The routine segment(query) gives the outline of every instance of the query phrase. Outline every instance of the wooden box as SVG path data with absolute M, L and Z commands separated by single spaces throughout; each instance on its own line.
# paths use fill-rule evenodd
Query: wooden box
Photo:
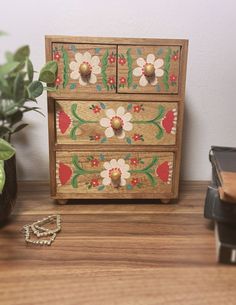
M 152 39 L 102 38 L 54 36 L 46 36 L 46 60 L 58 60 L 58 75 L 55 83 L 57 90 L 48 94 L 49 139 L 51 196 L 61 203 L 65 203 L 67 199 L 84 198 L 155 198 L 167 202 L 171 199 L 178 197 L 184 105 L 185 84 L 188 40 Z

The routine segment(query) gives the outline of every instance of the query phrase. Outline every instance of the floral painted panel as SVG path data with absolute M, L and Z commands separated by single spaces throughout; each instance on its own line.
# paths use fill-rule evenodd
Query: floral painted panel
M 58 74 L 55 83 L 57 89 L 55 93 L 57 94 L 70 95 L 81 93 L 115 93 L 116 89 L 116 46 L 105 45 L 73 44 L 53 43 L 52 49 L 53 53 L 53 59 L 58 62 Z
M 149 93 L 172 94 L 178 94 L 179 78 L 179 66 L 181 53 L 180 50 L 180 46 L 118 46 L 118 92 L 137 93 Z
M 178 109 L 178 104 L 169 102 L 120 102 L 110 101 L 106 102 L 90 101 L 56 101 L 57 144 L 95 145 L 99 144 L 110 145 L 131 145 L 174 145 L 176 141 L 176 136 Z
M 100 152 L 70 152 L 58 151 L 56 157 L 56 175 L 57 193 L 100 193 L 104 192 L 109 193 L 140 193 L 149 191 L 156 193 L 169 193 L 172 191 L 173 173 L 173 162 L 174 154 L 170 152 L 118 152 Z M 119 173 L 119 180 L 118 184 L 114 182 L 113 178 L 114 172 Z

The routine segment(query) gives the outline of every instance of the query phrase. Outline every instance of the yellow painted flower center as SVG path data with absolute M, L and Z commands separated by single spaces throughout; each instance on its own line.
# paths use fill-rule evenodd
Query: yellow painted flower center
M 123 123 L 123 121 L 120 117 L 116 116 L 112 118 L 111 121 L 111 126 L 114 130 L 118 130 L 122 129 Z
M 91 66 L 86 62 L 84 62 L 80 65 L 79 70 L 80 74 L 85 77 L 90 75 L 91 73 Z
M 144 67 L 144 75 L 148 77 L 149 77 L 153 76 L 155 72 L 155 68 L 154 65 L 149 63 L 150 64 L 146 64 Z

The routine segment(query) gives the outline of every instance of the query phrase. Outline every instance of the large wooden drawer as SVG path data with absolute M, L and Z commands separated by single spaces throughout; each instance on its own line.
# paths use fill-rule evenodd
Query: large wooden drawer
M 56 135 L 58 144 L 91 145 L 143 145 L 176 145 L 176 129 L 178 126 L 177 121 L 178 103 L 174 102 L 126 102 L 110 101 L 106 102 L 92 101 L 64 101 L 56 100 L 55 105 L 56 109 L 55 113 L 57 122 Z M 115 128 L 113 125 L 115 121 L 119 126 Z
M 56 195 L 63 194 L 63 198 L 79 198 L 80 194 L 91 197 L 96 196 L 97 199 L 101 194 L 111 194 L 111 197 L 129 197 L 133 195 L 136 197 L 156 198 L 159 194 L 161 199 L 170 196 L 173 191 L 173 179 L 174 153 L 170 152 L 100 152 L 58 151 L 56 154 Z M 119 180 L 113 178 L 115 172 L 118 171 L 120 175 Z

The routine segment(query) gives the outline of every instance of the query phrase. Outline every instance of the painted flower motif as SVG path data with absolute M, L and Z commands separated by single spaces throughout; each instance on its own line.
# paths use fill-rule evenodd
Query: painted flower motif
M 58 168 L 58 174 L 61 185 L 65 185 L 70 179 L 72 175 L 72 169 L 67 165 L 61 162 L 60 161 Z
M 70 74 L 70 77 L 75 80 L 79 80 L 80 85 L 85 86 L 86 86 L 88 82 L 91 84 L 95 84 L 97 81 L 97 77 L 96 75 L 101 73 L 100 60 L 98 56 L 93 56 L 88 52 L 83 53 L 85 54 L 80 53 L 76 53 L 75 56 L 75 61 L 72 61 L 69 66 L 72 71 Z M 84 63 L 89 65 L 90 71 L 91 73 L 89 77 L 85 80 L 81 75 L 79 71 L 80 65 Z
M 156 59 L 154 54 L 148 54 L 146 60 L 145 60 L 142 58 L 138 58 L 136 62 L 137 62 L 138 67 L 136 67 L 133 71 L 133 75 L 140 78 L 139 82 L 140 86 L 145 86 L 149 83 L 154 86 L 155 85 L 158 83 L 158 77 L 159 77 L 163 76 L 164 72 L 164 70 L 160 68 L 164 65 L 164 60 L 160 58 Z M 155 76 L 149 79 L 145 76 L 144 72 L 145 66 L 148 64 L 153 64 L 155 69 Z
M 91 140 L 99 141 L 101 139 L 101 135 L 100 134 L 96 134 L 92 136 L 88 136 L 90 137 L 90 141 Z
M 122 84 L 125 84 L 126 82 L 126 78 L 124 77 L 120 77 L 119 81 L 121 85 Z
M 99 160 L 95 158 L 91 160 L 91 166 L 93 167 L 97 167 L 99 164 Z
M 177 80 L 177 76 L 173 74 L 171 74 L 169 78 L 171 82 L 176 82 Z
M 131 181 L 131 185 L 134 186 L 135 186 L 139 183 L 139 179 L 137 178 L 133 178 Z
M 61 57 L 60 53 L 58 52 L 59 51 L 55 52 L 53 58 L 55 59 L 53 60 L 59 61 Z
M 110 64 L 115 63 L 116 59 L 117 58 L 113 55 L 115 54 L 111 54 L 110 56 L 109 54 L 108 60 Z
M 143 135 L 138 134 L 134 134 L 132 137 L 134 141 L 140 141 L 138 140 L 144 141 L 143 136 Z
M 166 133 L 170 133 L 174 134 L 176 133 L 177 115 L 177 110 L 175 109 L 168 111 L 165 115 L 161 122 L 162 127 L 165 129 Z
M 128 112 L 125 113 L 125 108 L 121 106 L 117 108 L 117 112 L 112 109 L 110 109 L 106 110 L 106 116 L 108 117 L 100 119 L 100 124 L 101 126 L 106 128 L 105 133 L 106 137 L 109 138 L 113 137 L 116 133 L 116 135 L 119 139 L 123 139 L 125 136 L 125 131 L 131 131 L 133 127 L 133 125 L 130 121 L 132 117 L 132 114 Z M 119 119 L 122 127 L 120 130 L 116 131 L 112 128 L 112 124 L 114 119 L 116 120 Z
M 177 61 L 179 59 L 178 52 L 179 51 L 175 51 L 173 55 L 172 56 L 172 60 Z
M 124 57 L 120 57 L 118 62 L 119 62 L 120 65 L 122 65 L 126 64 L 126 59 Z
M 139 164 L 139 160 L 136 158 L 131 158 L 130 161 L 131 165 L 137 166 Z
M 101 109 L 98 105 L 93 105 L 89 108 L 96 114 L 97 113 L 100 113 Z
M 55 81 L 55 85 L 60 85 L 62 81 L 61 77 L 58 76 Z
M 134 105 L 133 107 L 133 111 L 137 113 L 138 113 L 142 110 L 144 110 L 142 103 L 141 105 Z
M 94 179 L 91 179 L 90 183 L 92 187 L 96 187 L 100 185 L 99 180 L 96 178 L 92 178 Z
M 112 76 L 108 78 L 107 83 L 110 85 L 114 85 L 115 83 L 115 78 Z
M 67 114 L 63 111 L 62 110 L 57 113 L 57 123 L 58 127 L 60 130 L 63 135 L 69 127 L 71 123 L 71 119 L 68 114 Z
M 171 182 L 172 176 L 172 164 L 171 162 L 165 161 L 157 167 L 156 171 L 156 175 L 164 182 L 168 184 L 172 183 Z
M 119 171 L 121 176 L 120 181 L 120 186 L 125 186 L 126 184 L 126 178 L 127 180 L 130 176 L 129 170 L 130 168 L 128 164 L 126 164 L 124 159 L 120 159 L 116 160 L 117 159 L 113 159 L 109 162 L 105 162 L 104 165 L 105 170 L 103 170 L 100 174 L 103 179 L 102 182 L 102 184 L 106 186 L 111 184 L 112 180 L 111 178 L 114 171 L 116 172 Z

